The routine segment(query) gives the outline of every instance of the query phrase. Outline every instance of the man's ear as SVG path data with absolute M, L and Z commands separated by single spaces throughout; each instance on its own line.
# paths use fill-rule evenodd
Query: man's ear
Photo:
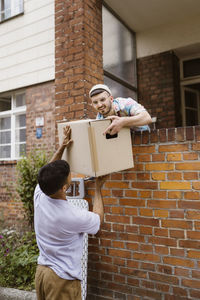
M 115 97 L 111 96 L 110 97 L 111 102 L 113 102 L 114 98 Z
M 66 184 L 64 185 L 63 185 L 62 189 L 63 193 L 66 193 L 67 189 L 67 184 Z

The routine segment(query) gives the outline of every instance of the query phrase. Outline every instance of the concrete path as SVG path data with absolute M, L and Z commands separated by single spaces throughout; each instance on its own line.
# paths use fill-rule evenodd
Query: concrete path
M 8 288 L 6 288 L 0 287 L 0 300 L 37 300 L 35 292 L 29 292 L 16 289 Z

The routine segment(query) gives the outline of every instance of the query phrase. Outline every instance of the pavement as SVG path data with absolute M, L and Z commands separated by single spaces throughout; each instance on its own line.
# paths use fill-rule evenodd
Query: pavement
M 30 292 L 25 291 L 11 288 L 8 288 L 0 287 L 0 300 L 37 300 L 36 293 L 34 291 Z

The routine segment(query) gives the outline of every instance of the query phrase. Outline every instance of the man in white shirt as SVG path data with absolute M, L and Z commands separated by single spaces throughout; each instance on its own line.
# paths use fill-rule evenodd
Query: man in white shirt
M 95 181 L 95 193 L 93 207 L 93 212 L 85 210 L 75 207 L 66 200 L 66 191 L 70 185 L 71 181 L 70 168 L 69 164 L 65 161 L 61 159 L 64 149 L 69 147 L 72 142 L 70 135 L 71 131 L 69 127 L 64 128 L 64 139 L 62 144 L 53 156 L 50 163 L 41 168 L 38 175 L 38 184 L 36 187 L 34 195 L 34 223 L 37 242 L 39 250 L 38 264 L 36 272 L 35 281 L 37 296 L 37 300 L 81 300 L 81 262 L 83 238 L 83 233 L 95 234 L 99 231 L 101 222 L 103 221 L 104 213 L 104 208 L 101 193 L 101 188 L 106 178 L 98 177 Z

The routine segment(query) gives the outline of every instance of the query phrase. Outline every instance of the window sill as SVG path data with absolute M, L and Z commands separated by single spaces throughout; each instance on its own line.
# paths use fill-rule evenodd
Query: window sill
M 18 17 L 24 15 L 24 12 L 22 12 L 18 14 L 2 20 L 1 19 L 0 24 L 1 24 L 8 21 Z
M 0 166 L 5 165 L 16 165 L 17 164 L 17 160 L 0 160 Z

